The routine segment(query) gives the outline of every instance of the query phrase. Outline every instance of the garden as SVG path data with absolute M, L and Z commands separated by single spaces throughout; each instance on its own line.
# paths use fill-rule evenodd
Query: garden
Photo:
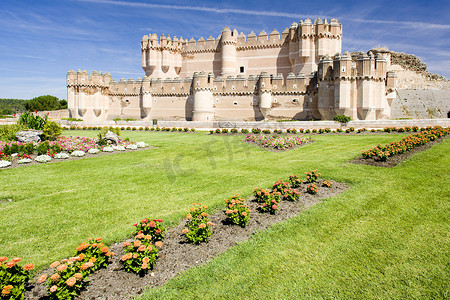
M 415 132 L 385 132 L 374 134 L 317 134 L 311 137 L 301 135 L 249 133 L 243 135 L 198 133 L 187 130 L 123 130 L 124 142 L 140 141 L 151 146 L 141 151 L 113 151 L 121 155 L 94 156 L 48 164 L 36 163 L 25 168 L 7 168 L 0 170 L 3 188 L 0 192 L 2 222 L 0 226 L 1 270 L 14 268 L 28 284 L 23 286 L 27 298 L 44 296 L 65 299 L 81 293 L 80 300 L 105 295 L 118 298 L 140 295 L 141 299 L 216 298 L 235 298 L 237 293 L 256 299 L 282 294 L 289 298 L 327 297 L 358 298 L 434 298 L 445 297 L 448 272 L 445 263 L 448 247 L 446 213 L 448 206 L 448 182 L 449 168 L 447 128 L 420 128 Z M 393 154 L 405 145 L 430 143 L 440 141 L 426 151 L 418 152 L 392 169 L 350 162 L 375 148 L 393 144 Z M 258 141 L 264 138 L 296 137 L 302 142 L 288 150 L 266 151 L 267 147 L 246 140 L 250 134 Z M 59 138 L 64 141 L 70 136 L 97 141 L 101 130 L 64 130 Z M 1 285 L 5 299 L 19 288 Z

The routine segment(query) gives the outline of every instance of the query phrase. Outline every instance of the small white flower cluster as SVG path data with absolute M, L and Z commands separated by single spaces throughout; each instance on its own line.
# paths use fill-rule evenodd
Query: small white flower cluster
M 75 150 L 77 151 L 74 151 L 70 154 L 73 156 L 79 157 L 83 157 L 85 154 L 85 152 L 80 150 Z
M 144 142 L 139 142 L 135 145 L 139 148 L 143 148 L 148 147 L 150 146 Z
M 27 158 L 23 158 L 19 160 L 18 159 L 18 164 L 24 164 L 32 162 L 32 159 Z
M 125 147 L 124 147 L 120 145 L 116 145 L 118 146 L 114 145 L 111 147 L 115 150 L 120 151 L 125 151 Z
M 10 155 L 12 156 L 10 157 L 14 158 L 19 155 L 17 154 L 19 153 L 14 153 Z
M 126 148 L 130 150 L 136 150 L 137 149 L 137 145 L 135 144 L 129 144 Z
M 11 162 L 3 160 L 0 160 L 0 168 L 4 168 L 10 166 L 11 164 Z
M 49 162 L 51 161 L 51 157 L 49 155 L 43 154 L 45 155 L 40 155 L 35 158 L 35 162 L 36 161 L 40 163 L 44 163 Z
M 70 156 L 66 153 L 58 153 L 54 155 L 54 158 L 59 159 L 68 159 L 69 157 Z
M 107 146 L 103 148 L 102 151 L 105 152 L 113 152 L 114 150 L 111 146 Z
M 95 148 L 92 148 L 88 150 L 88 153 L 91 154 L 96 154 L 100 152 L 100 150 Z

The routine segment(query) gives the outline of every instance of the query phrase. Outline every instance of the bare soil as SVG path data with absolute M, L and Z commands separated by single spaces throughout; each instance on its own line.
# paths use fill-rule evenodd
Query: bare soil
M 212 235 L 207 243 L 196 245 L 187 243 L 181 232 L 185 226 L 186 220 L 182 221 L 177 227 L 169 228 L 164 239 L 164 244 L 159 253 L 159 257 L 153 269 L 143 277 L 133 273 L 129 273 L 124 270 L 120 261 L 123 248 L 121 243 L 115 243 L 109 247 L 115 254 L 107 268 L 98 271 L 90 275 L 89 279 L 90 283 L 77 299 L 130 299 L 142 293 L 145 288 L 151 288 L 163 285 L 178 274 L 194 266 L 203 265 L 229 248 L 252 237 L 252 235 L 277 223 L 297 215 L 310 207 L 319 203 L 324 199 L 337 195 L 350 188 L 345 184 L 334 182 L 332 188 L 322 187 L 322 179 L 317 182 L 320 191 L 315 195 L 306 194 L 306 182 L 296 189 L 301 192 L 300 200 L 296 202 L 282 201 L 276 214 L 261 213 L 257 210 L 260 204 L 251 199 L 247 201 L 251 211 L 251 219 L 246 227 L 226 224 L 224 212 L 220 211 L 210 216 L 210 221 L 214 223 Z M 46 295 L 45 286 L 41 285 L 31 286 L 24 299 L 45 299 Z M 48 269 L 44 273 L 48 274 Z
M 350 161 L 351 163 L 358 164 L 363 164 L 372 166 L 385 167 L 389 168 L 394 167 L 405 160 L 417 153 L 425 150 L 430 148 L 434 145 L 440 143 L 448 137 L 439 138 L 433 141 L 431 141 L 426 144 L 414 148 L 409 151 L 389 157 L 386 161 L 378 161 L 372 158 L 366 159 L 360 156 Z

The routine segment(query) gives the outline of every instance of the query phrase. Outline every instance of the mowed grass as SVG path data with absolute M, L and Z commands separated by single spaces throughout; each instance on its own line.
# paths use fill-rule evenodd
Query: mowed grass
M 144 141 L 158 148 L 148 150 L 13 169 L 0 170 L 2 186 L 0 193 L 0 255 L 18 256 L 41 267 L 72 254 L 78 244 L 90 237 L 103 237 L 107 243 L 121 240 L 130 234 L 133 223 L 144 217 L 163 218 L 169 225 L 179 222 L 193 202 L 202 202 L 214 209 L 221 208 L 224 199 L 236 193 L 249 197 L 254 187 L 269 187 L 274 181 L 315 169 L 323 173 L 325 178 L 348 183 L 352 188 L 339 196 L 327 200 L 296 217 L 257 234 L 250 240 L 234 247 L 205 266 L 194 268 L 172 280 L 163 287 L 146 291 L 144 299 L 200 298 L 204 299 L 269 298 L 447 298 L 449 289 L 449 156 L 450 144 L 448 140 L 414 156 L 399 166 L 389 169 L 347 163 L 353 158 L 372 146 L 400 139 L 404 135 L 319 135 L 314 137 L 317 142 L 290 151 L 273 153 L 242 142 L 243 136 L 212 136 L 200 133 L 123 132 L 133 140 Z M 65 134 L 96 136 L 95 132 L 66 130 Z

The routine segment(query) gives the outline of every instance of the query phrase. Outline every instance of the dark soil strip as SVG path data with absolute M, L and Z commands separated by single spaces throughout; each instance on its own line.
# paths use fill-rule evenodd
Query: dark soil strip
M 448 136 L 436 139 L 418 147 L 416 147 L 411 150 L 404 153 L 398 154 L 391 157 L 386 160 L 388 161 L 377 161 L 373 158 L 365 159 L 361 156 L 358 157 L 350 161 L 350 163 L 359 164 L 363 164 L 372 166 L 385 167 L 389 168 L 394 167 L 400 163 L 407 159 L 416 153 L 423 151 L 430 148 L 434 145 L 440 143 L 448 137 Z
M 77 299 L 130 299 L 140 294 L 147 287 L 154 287 L 163 285 L 178 274 L 192 267 L 205 264 L 212 259 L 236 244 L 250 239 L 255 232 L 263 230 L 274 224 L 292 217 L 314 205 L 320 203 L 322 199 L 337 195 L 350 188 L 345 184 L 334 182 L 332 188 L 322 187 L 322 179 L 318 183 L 319 191 L 317 195 L 306 194 L 306 183 L 297 189 L 301 192 L 301 199 L 297 202 L 282 201 L 276 215 L 258 213 L 257 208 L 261 205 L 251 200 L 247 202 L 251 211 L 251 219 L 248 225 L 243 228 L 239 226 L 224 224 L 225 216 L 221 210 L 209 218 L 216 225 L 212 228 L 213 233 L 208 242 L 198 245 L 187 244 L 181 232 L 185 225 L 185 219 L 177 227 L 169 228 L 163 242 L 164 244 L 154 268 L 145 276 L 141 277 L 123 270 L 120 260 L 122 251 L 122 243 L 113 244 L 110 248 L 115 254 L 112 259 L 112 263 L 107 268 L 96 272 L 89 277 L 90 283 Z M 45 286 L 37 285 L 24 298 L 29 299 L 41 299 L 45 294 Z

